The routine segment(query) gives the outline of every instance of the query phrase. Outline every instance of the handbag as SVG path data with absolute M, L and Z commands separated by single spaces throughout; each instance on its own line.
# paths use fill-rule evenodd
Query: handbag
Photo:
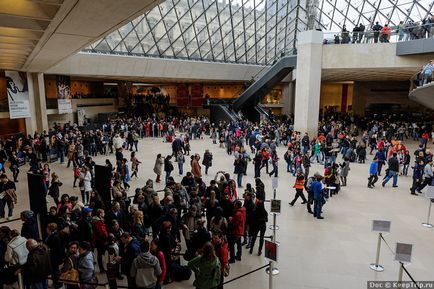
M 75 282 L 79 282 L 79 274 L 78 270 L 74 268 L 73 263 L 71 258 L 68 258 L 72 268 L 67 271 L 62 273 L 61 274 L 59 278 L 61 281 L 62 282 L 66 284 L 78 284 Z M 68 281 L 72 281 L 73 282 L 68 282 Z
M 228 277 L 230 273 L 230 265 L 228 264 L 224 266 L 223 267 L 223 275 L 224 277 Z

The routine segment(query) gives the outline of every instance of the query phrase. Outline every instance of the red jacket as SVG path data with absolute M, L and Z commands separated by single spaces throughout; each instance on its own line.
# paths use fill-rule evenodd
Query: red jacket
M 222 239 L 221 244 L 217 245 L 214 246 L 216 255 L 218 257 L 221 264 L 221 268 L 223 269 L 226 264 L 227 266 L 228 262 L 228 245 L 227 241 L 223 240 Z
M 236 209 L 236 210 L 232 217 L 229 218 L 229 224 L 230 230 L 229 234 L 232 235 L 239 236 L 243 236 L 244 234 L 246 218 L 246 211 L 245 207 L 240 207 L 242 208 Z
M 106 231 L 106 226 L 103 220 L 97 217 L 94 217 L 92 221 L 93 234 L 93 238 L 94 238 L 93 242 L 97 247 L 104 246 L 105 246 L 108 236 L 107 229 Z

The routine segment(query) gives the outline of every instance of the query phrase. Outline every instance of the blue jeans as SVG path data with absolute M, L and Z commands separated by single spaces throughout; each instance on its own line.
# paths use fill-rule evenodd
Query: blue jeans
M 47 289 L 48 287 L 48 280 L 46 279 L 43 280 L 38 282 L 34 282 L 30 284 L 30 288 L 33 289 Z
M 239 173 L 238 175 L 237 173 L 237 183 L 238 187 L 242 187 L 242 183 L 243 175 L 244 175 L 243 173 Z
M 0 199 L 0 218 L 4 218 L 5 216 L 5 207 L 7 203 L 8 209 L 8 217 L 11 217 L 13 214 L 12 202 L 7 202 L 6 200 L 2 199 Z
M 165 181 L 167 184 L 168 181 L 169 176 L 170 178 L 171 172 L 172 171 L 165 171 L 166 175 L 165 176 Z
M 205 166 L 205 173 L 207 176 L 208 172 L 209 166 Z
M 307 151 L 308 153 L 309 147 L 309 146 L 302 146 L 303 155 L 306 155 Z
M 394 171 L 391 171 L 391 169 L 383 182 L 383 184 L 386 184 L 392 177 L 393 179 L 393 185 L 394 187 L 397 186 L 398 176 L 398 172 Z
M 178 165 L 179 175 L 183 175 L 183 163 L 179 163 L 178 161 Z
M 322 202 L 322 198 L 318 198 L 314 199 L 314 217 L 321 217 Z
M 409 164 L 404 164 L 403 169 L 403 175 L 407 176 L 408 174 Z

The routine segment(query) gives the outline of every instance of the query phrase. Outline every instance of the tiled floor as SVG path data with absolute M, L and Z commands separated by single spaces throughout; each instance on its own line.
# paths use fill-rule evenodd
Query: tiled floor
M 434 229 L 428 229 L 420 226 L 426 219 L 429 201 L 421 196 L 413 196 L 408 193 L 412 177 L 399 177 L 399 188 L 391 188 L 391 181 L 385 188 L 381 188 L 381 180 L 377 183 L 377 187 L 371 190 L 366 187 L 368 174 L 369 161 L 365 164 L 352 163 L 348 179 L 348 186 L 343 188 L 342 192 L 327 203 L 324 208 L 324 220 L 313 219 L 300 200 L 294 207 L 289 207 L 288 202 L 294 195 L 294 178 L 287 173 L 283 158 L 284 149 L 281 145 L 278 149 L 280 157 L 279 174 L 277 197 L 282 200 L 282 213 L 276 218 L 280 228 L 277 232 L 277 238 L 280 242 L 278 267 L 281 273 L 274 277 L 274 288 L 284 289 L 355 288 L 367 288 L 367 280 L 397 280 L 399 267 L 386 245 L 382 244 L 380 262 L 385 268 L 384 272 L 376 273 L 368 267 L 374 261 L 378 234 L 371 232 L 372 219 L 383 219 L 392 221 L 391 233 L 384 237 L 394 251 L 396 241 L 413 244 L 413 261 L 407 268 L 416 280 L 434 280 Z M 171 144 L 164 143 L 159 139 L 147 139 L 140 142 L 138 157 L 143 163 L 140 168 L 139 178 L 131 181 L 131 195 L 135 187 L 143 186 L 148 178 L 156 178 L 152 170 L 157 153 L 167 154 L 171 152 Z M 192 151 L 202 154 L 207 147 L 214 155 L 213 166 L 210 170 L 210 175 L 203 178 L 207 184 L 219 169 L 233 173 L 233 157 L 228 155 L 207 137 L 202 140 L 195 140 L 191 142 Z M 230 279 L 266 264 L 264 257 L 249 254 L 244 250 L 243 260 L 231 266 Z M 268 277 L 262 270 L 229 284 L 224 288 L 248 288 L 253 289 L 266 288 L 268 284 Z M 72 188 L 73 172 L 63 165 L 51 164 L 52 171 L 59 173 L 62 182 L 61 193 L 80 194 L 77 189 Z M 19 201 L 14 215 L 18 215 L 21 210 L 28 208 L 28 200 L 25 168 L 22 168 L 18 185 L 18 195 Z M 193 276 L 190 281 L 171 284 L 166 288 L 192 288 Z M 264 174 L 262 178 L 266 185 L 267 199 L 271 197 L 271 178 Z M 249 164 L 247 176 L 243 182 L 253 182 L 253 165 Z M 311 175 L 316 171 L 323 172 L 322 168 L 315 164 L 311 169 Z M 101 165 L 105 156 L 98 156 L 94 160 Z M 13 222 L 12 226 L 19 228 L 20 222 Z M 114 154 L 107 157 L 114 162 Z M 412 143 L 410 148 L 412 152 L 416 144 Z M 157 185 L 158 190 L 164 185 Z M 266 235 L 271 233 L 269 229 Z

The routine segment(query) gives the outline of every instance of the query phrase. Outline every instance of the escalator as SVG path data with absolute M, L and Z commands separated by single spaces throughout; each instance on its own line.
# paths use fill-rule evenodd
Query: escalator
M 262 112 L 257 112 L 262 108 L 256 109 L 255 108 L 261 101 L 263 97 L 271 91 L 273 87 L 283 80 L 296 66 L 297 56 L 293 55 L 291 56 L 285 56 L 281 58 L 260 77 L 252 84 L 236 99 L 232 105 L 232 108 L 236 111 L 241 111 L 250 121 L 258 121 Z
M 216 124 L 220 121 L 232 122 L 236 122 L 240 120 L 240 116 L 234 111 L 231 109 L 230 105 L 224 104 L 214 104 L 210 106 L 210 119 L 212 123 Z
M 409 94 L 409 99 L 416 102 L 421 104 L 428 108 L 434 110 L 434 82 L 430 82 L 432 83 L 426 84 L 427 85 L 417 87 L 411 90 Z
M 260 115 L 260 119 L 261 117 L 261 116 L 271 121 L 272 120 L 270 115 L 265 109 L 262 105 L 263 104 L 259 104 L 254 107 L 254 108 Z

